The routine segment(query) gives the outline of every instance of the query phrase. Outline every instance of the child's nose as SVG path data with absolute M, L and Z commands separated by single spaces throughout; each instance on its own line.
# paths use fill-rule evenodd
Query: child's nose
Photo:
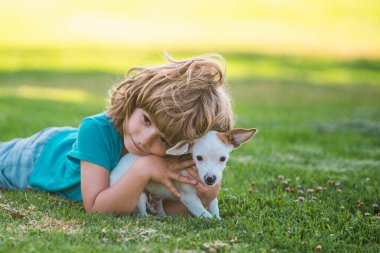
M 157 134 L 155 130 L 153 129 L 148 129 L 143 132 L 141 137 L 140 140 L 140 145 L 141 145 L 146 148 L 150 146 L 153 140 Z

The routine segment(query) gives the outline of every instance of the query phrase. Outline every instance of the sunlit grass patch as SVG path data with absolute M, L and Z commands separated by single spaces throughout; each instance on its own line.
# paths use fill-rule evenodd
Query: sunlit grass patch
M 81 233 L 82 229 L 82 224 L 78 224 L 78 222 L 74 220 L 67 221 L 58 219 L 50 216 L 38 209 L 34 205 L 30 205 L 26 208 L 16 208 L 9 204 L 0 204 L 0 210 L 5 213 L 5 217 L 3 219 L 18 221 L 22 221 L 21 224 L 9 224 L 5 229 L 6 231 L 11 232 L 15 232 L 24 234 L 30 232 L 34 231 L 43 232 L 62 232 L 66 234 L 72 234 Z
M 261 81 L 326 85 L 380 85 L 380 60 L 348 60 L 328 58 L 318 58 L 296 56 L 255 54 L 250 52 L 239 52 L 215 51 L 227 59 L 227 81 L 232 83 L 237 82 Z M 38 48 L 32 49 L 23 49 L 12 48 L 5 50 L 0 50 L 0 56 L 2 60 L 0 64 L 0 76 L 5 75 L 9 77 L 10 73 L 14 75 L 25 72 L 33 72 L 39 73 L 44 72 L 77 72 L 112 73 L 122 77 L 131 68 L 137 66 L 147 66 L 161 64 L 166 62 L 162 51 L 136 50 L 121 48 L 106 49 L 102 48 L 81 48 L 47 49 Z M 169 51 L 172 57 L 178 60 L 208 52 L 209 51 Z
M 72 89 L 54 88 L 22 85 L 17 87 L 0 87 L 0 97 L 7 97 L 12 96 L 20 98 L 39 100 L 44 100 L 59 101 L 79 104 L 84 103 L 91 103 L 98 102 L 104 100 L 104 98 L 98 98 L 90 95 L 86 92 L 82 90 L 76 89 Z

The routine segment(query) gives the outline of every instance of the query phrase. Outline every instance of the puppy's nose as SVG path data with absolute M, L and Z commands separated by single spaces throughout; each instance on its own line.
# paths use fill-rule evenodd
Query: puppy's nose
M 204 177 L 205 183 L 208 185 L 213 185 L 215 183 L 216 177 L 215 175 L 209 176 L 211 175 L 206 174 Z

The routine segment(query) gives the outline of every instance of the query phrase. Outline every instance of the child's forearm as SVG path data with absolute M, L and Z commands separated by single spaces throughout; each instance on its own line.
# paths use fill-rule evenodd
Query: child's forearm
M 109 176 L 107 175 L 101 176 L 104 185 L 97 189 L 92 189 L 95 181 L 100 179 L 87 174 L 87 177 L 82 178 L 82 182 L 86 182 L 86 185 L 82 185 L 82 193 L 85 209 L 88 212 L 99 212 L 106 213 L 127 214 L 132 213 L 135 209 L 140 196 L 143 191 L 145 186 L 151 178 L 151 174 L 152 170 L 149 167 L 149 159 L 141 158 L 134 163 L 133 163 L 124 176 L 114 185 L 110 187 L 108 182 Z M 184 215 L 188 214 L 186 207 L 179 201 L 164 201 L 164 209 L 168 215 Z M 217 196 L 221 184 L 217 184 L 216 186 L 206 190 L 209 194 L 198 192 L 204 205 L 207 206 Z M 82 177 L 84 177 L 88 171 L 94 171 L 94 168 L 89 168 L 85 166 L 97 166 L 89 163 L 85 163 L 80 166 L 82 166 Z M 105 171 L 104 168 L 99 171 Z M 190 180 L 188 177 L 186 180 Z
M 140 196 L 145 186 L 150 179 L 148 174 L 145 168 L 143 159 L 140 159 L 133 164 L 127 172 L 116 184 L 111 187 L 107 188 L 99 193 L 95 199 L 94 203 L 91 209 L 86 211 L 95 212 L 113 213 L 120 214 L 128 214 L 133 212 L 136 206 Z

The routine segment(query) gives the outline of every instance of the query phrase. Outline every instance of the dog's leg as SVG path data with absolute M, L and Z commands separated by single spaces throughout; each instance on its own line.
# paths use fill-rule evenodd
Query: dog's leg
M 157 206 L 157 210 L 156 210 L 158 215 L 161 216 L 167 216 L 163 207 L 163 201 L 164 200 L 160 199 L 157 204 L 158 204 Z
M 212 216 L 204 207 L 201 201 L 198 196 L 191 194 L 181 194 L 180 200 L 194 216 L 199 217 L 204 216 L 202 217 L 208 218 L 212 218 Z
M 142 216 L 148 216 L 147 209 L 147 204 L 148 198 L 145 192 L 142 192 L 138 201 L 136 208 L 135 213 Z
M 209 206 L 209 210 L 212 215 L 215 215 L 216 218 L 220 220 L 221 218 L 219 213 L 218 200 L 216 197 L 215 199 L 211 201 Z

